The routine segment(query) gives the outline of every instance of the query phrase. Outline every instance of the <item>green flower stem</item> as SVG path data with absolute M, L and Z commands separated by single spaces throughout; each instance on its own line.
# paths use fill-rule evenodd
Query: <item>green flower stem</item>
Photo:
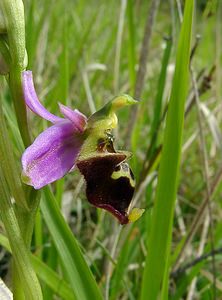
M 31 142 L 29 134 L 28 127 L 26 112 L 26 109 L 23 97 L 21 77 L 21 73 L 25 68 L 25 57 L 26 53 L 25 46 L 25 29 L 24 8 L 22 0 L 1 0 L 1 8 L 3 12 L 4 20 L 7 31 L 7 35 L 9 50 L 11 58 L 10 70 L 9 77 L 9 84 L 15 108 L 18 124 L 23 141 L 26 148 Z
M 40 286 L 36 276 L 32 268 L 29 258 L 29 248 L 35 219 L 36 209 L 39 203 L 36 197 L 32 203 L 32 207 L 29 207 L 29 202 L 24 200 L 29 198 L 28 193 L 24 193 L 23 188 L 20 188 L 21 193 L 19 199 L 19 194 L 15 188 L 19 188 L 20 180 L 17 180 L 18 185 L 13 185 L 13 177 L 17 176 L 14 163 L 14 170 L 11 162 L 7 168 L 7 162 L 10 158 L 6 148 L 9 147 L 6 143 L 1 143 L 2 148 L 1 155 L 2 160 L 6 162 L 3 166 L 1 171 L 1 175 L 4 180 L 4 185 L 2 180 L 1 182 L 2 203 L 0 212 L 8 237 L 11 246 L 13 258 L 15 263 L 13 268 L 14 276 L 14 299 L 24 299 L 20 291 L 23 290 L 26 299 L 42 299 L 42 295 Z M 0 48 L 2 55 L 9 67 L 9 73 L 8 82 L 15 109 L 18 125 L 23 142 L 26 148 L 30 144 L 31 140 L 29 135 L 25 104 L 23 95 L 21 74 L 26 66 L 25 60 L 26 56 L 25 41 L 25 29 L 24 8 L 22 0 L 0 0 L 0 6 L 4 20 L 4 25 L 6 29 L 6 39 L 2 36 Z M 8 184 L 10 191 L 16 202 L 13 206 L 10 200 L 7 188 Z M 6 128 L 2 128 L 3 134 L 7 134 Z
M 39 206 L 40 196 L 39 198 L 39 193 L 35 190 L 30 188 L 28 192 L 28 196 L 30 201 L 29 209 L 31 209 L 29 211 L 25 210 L 21 206 L 15 205 L 14 209 L 19 223 L 20 229 L 22 233 L 25 244 L 28 250 L 30 247 L 33 231 L 37 210 Z
M 13 65 L 15 66 L 19 66 L 21 70 L 23 68 L 25 53 L 25 25 L 24 12 L 24 8 L 22 0 L 12 0 L 14 1 L 6 0 L 1 0 L 1 6 L 3 13 L 4 20 L 7 32 L 8 39 L 9 43 L 10 52 L 12 57 Z
M 19 67 L 15 67 L 10 71 L 9 78 L 9 85 L 14 105 L 17 119 L 18 125 L 24 145 L 27 147 L 31 144 L 30 135 L 29 135 L 27 119 L 25 103 L 24 103 L 22 87 L 21 79 L 21 75 L 22 69 L 17 68 Z
M 0 134 L 1 138 L 0 143 L 0 156 L 1 166 L 8 185 L 11 193 L 15 200 L 17 204 L 25 209 L 26 211 L 29 210 L 25 198 L 25 194 L 22 185 L 19 173 L 15 159 L 13 153 L 13 147 L 10 141 L 10 139 L 9 135 L 7 131 L 7 128 L 3 114 L 2 104 L 2 96 L 0 99 Z M 2 89 L 2 86 L 0 82 L 0 89 Z
M 1 168 L 0 171 L 0 194 L 1 208 L 0 212 L 1 218 L 4 224 L 11 248 L 16 268 L 12 271 L 16 272 L 15 276 L 19 276 L 20 280 L 21 288 L 24 292 L 26 299 L 31 300 L 39 300 L 43 299 L 40 286 L 37 278 L 35 273 L 32 268 L 30 260 L 29 252 L 24 242 L 14 210 L 12 204 L 10 200 L 10 196 L 7 189 L 7 185 Z
M 22 284 L 21 283 L 20 276 L 18 276 L 19 272 L 18 273 L 17 267 L 13 258 L 12 263 L 12 274 L 13 290 L 13 298 L 17 300 L 25 300 L 25 296 L 23 290 L 21 288 Z
M 0 136 L 2 137 L 0 141 L 0 158 L 2 171 L 4 175 L 4 180 L 9 188 L 11 196 L 12 195 L 16 202 L 13 206 L 14 211 L 25 245 L 28 252 L 30 246 L 34 223 L 35 218 L 36 210 L 39 204 L 39 200 L 35 197 L 32 196 L 32 206 L 29 205 L 28 201 L 26 202 L 27 193 L 24 192 L 19 174 L 19 170 L 17 168 L 15 159 L 12 151 L 13 147 L 10 142 L 10 138 L 8 133 L 7 128 L 3 114 L 2 102 L 0 98 Z M 22 287 L 22 282 L 18 275 L 18 269 L 16 265 L 17 264 L 13 264 L 13 287 L 15 284 L 14 295 L 19 299 L 23 299 L 19 296 L 21 293 Z M 29 195 L 32 195 L 31 191 Z M 17 292 L 19 293 L 17 296 Z

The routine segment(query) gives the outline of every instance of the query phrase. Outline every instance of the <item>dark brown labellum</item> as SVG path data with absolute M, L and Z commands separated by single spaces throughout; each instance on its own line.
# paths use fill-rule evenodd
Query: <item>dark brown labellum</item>
M 79 161 L 77 165 L 80 171 L 83 175 L 86 181 L 86 194 L 89 202 L 95 206 L 106 210 L 112 213 L 119 221 L 122 225 L 128 223 L 128 209 L 132 199 L 135 187 L 134 177 L 132 172 L 128 165 L 125 161 L 127 156 L 123 153 L 119 152 L 112 153 L 106 152 L 106 153 L 97 155 L 84 160 Z M 103 144 L 101 140 L 101 148 L 103 148 Z

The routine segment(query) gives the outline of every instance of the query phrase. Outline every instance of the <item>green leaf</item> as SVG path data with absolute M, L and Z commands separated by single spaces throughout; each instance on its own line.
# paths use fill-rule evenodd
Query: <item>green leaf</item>
M 163 149 L 160 166 L 157 189 L 154 206 L 150 234 L 147 238 L 148 250 L 148 254 L 146 260 L 146 264 L 143 276 L 141 299 L 157 300 L 162 283 L 168 281 L 166 278 L 166 272 L 168 272 L 168 259 L 170 250 L 174 210 L 179 172 L 181 148 L 183 126 L 184 114 L 184 105 L 188 89 L 190 49 L 192 25 L 193 7 L 193 0 L 186 1 L 184 18 L 179 39 L 176 60 L 176 66 L 171 93 L 164 137 Z
M 68 226 L 65 221 L 60 211 L 57 202 L 48 186 L 43 191 L 43 196 L 40 203 L 41 210 L 45 221 L 51 234 L 53 239 L 62 263 L 65 270 L 66 270 L 69 281 L 74 293 L 75 298 L 80 300 L 91 299 L 103 299 L 99 289 L 87 264 L 81 252 L 77 242 L 75 239 L 73 234 Z
M 129 35 L 128 42 L 128 67 L 129 71 L 130 91 L 132 95 L 135 88 L 136 70 L 135 68 L 136 62 L 136 57 L 135 52 L 136 54 L 135 47 L 135 36 L 134 8 L 134 4 L 132 0 L 129 0 L 127 3 L 127 17 L 128 35 Z
M 73 292 L 70 286 L 61 278 L 50 268 L 38 258 L 34 255 L 31 256 L 31 261 L 34 269 L 39 278 L 40 279 L 50 287 L 54 293 L 55 293 L 63 299 L 68 299 L 70 300 L 75 299 Z
M 3 221 L 6 232 L 9 240 L 10 246 L 12 250 L 12 254 L 14 261 L 14 266 L 13 271 L 16 272 L 12 275 L 16 275 L 16 283 L 20 283 L 20 290 L 23 290 L 25 295 L 27 299 L 37 299 L 41 300 L 42 298 L 41 288 L 38 281 L 37 277 L 32 267 L 30 260 L 29 251 L 26 246 L 23 239 L 15 213 L 11 201 L 8 189 L 7 188 L 7 184 L 5 180 L 3 172 L 0 167 L 0 208 L 1 206 L 0 212 L 1 220 Z M 13 296 L 17 299 L 16 295 Z
M 75 299 L 72 290 L 68 284 L 61 278 L 50 268 L 37 257 L 33 254 L 32 253 L 31 258 L 32 265 L 35 271 L 39 278 L 40 279 L 50 287 L 53 291 L 53 292 L 64 299 L 71 299 L 69 300 Z M 9 242 L 7 238 L 2 234 L 0 234 L 0 245 L 4 247 L 5 249 L 11 253 L 11 250 Z
M 28 210 L 28 207 L 26 202 L 24 190 L 23 190 L 18 167 L 13 152 L 13 145 L 11 142 L 9 134 L 7 130 L 7 127 L 3 113 L 2 104 L 3 98 L 1 94 L 0 101 L 0 134 L 1 138 L 0 143 L 0 155 L 1 167 L 4 173 L 5 178 L 9 187 L 10 191 L 18 205 L 22 206 L 24 209 Z M 0 81 L 0 88 L 2 88 L 2 85 Z
M 154 111 L 153 120 L 151 126 L 151 132 L 150 137 L 151 135 L 152 139 L 151 147 L 148 159 L 150 159 L 151 156 L 152 158 L 153 151 L 151 151 L 155 148 L 157 140 L 158 130 L 161 119 L 162 105 L 163 101 L 163 97 L 165 85 L 167 74 L 167 69 L 170 57 L 171 50 L 172 46 L 172 40 L 173 39 L 169 38 L 166 41 L 166 46 L 162 60 L 162 65 L 160 75 L 158 81 L 157 92 L 154 103 Z

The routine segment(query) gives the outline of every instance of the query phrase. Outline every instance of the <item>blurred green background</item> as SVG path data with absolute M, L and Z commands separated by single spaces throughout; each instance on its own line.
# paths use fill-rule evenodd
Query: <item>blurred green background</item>
M 146 240 L 157 182 L 157 175 L 165 125 L 165 119 L 175 63 L 175 56 L 181 24 L 180 15 L 184 5 L 183 1 L 161 1 L 156 10 L 156 17 L 150 25 L 150 32 L 144 37 L 150 40 L 145 59 L 146 73 L 140 88 L 139 104 L 137 111 L 128 108 L 118 112 L 119 126 L 115 133 L 115 145 L 118 150 L 126 149 L 134 153 L 130 163 L 137 181 L 135 200 L 138 206 L 147 209 L 142 218 L 135 223 L 121 228 L 115 219 L 107 213 L 91 206 L 86 199 L 84 182 L 78 171 L 72 172 L 52 186 L 56 199 L 61 208 L 64 216 L 80 244 L 87 261 L 106 297 L 108 288 L 110 299 L 138 299 L 140 291 L 145 258 L 147 253 Z M 28 69 L 32 70 L 37 92 L 41 101 L 49 111 L 58 114 L 58 101 L 89 116 L 114 96 L 126 92 L 134 97 L 141 52 L 143 48 L 144 29 L 152 11 L 152 1 L 132 0 L 125 1 L 47 0 L 25 0 L 26 36 L 28 59 Z M 171 268 L 169 299 L 222 299 L 222 201 L 221 171 L 222 161 L 222 98 L 221 54 L 222 46 L 222 2 L 202 0 L 196 0 L 192 41 L 193 54 L 191 64 L 195 75 L 200 104 L 201 126 L 198 117 L 198 109 L 195 100 L 195 90 L 191 80 L 186 105 L 181 166 L 174 222 L 170 264 Z M 46 264 L 66 278 L 66 274 L 62 267 L 53 242 L 39 210 L 33 238 L 33 250 Z M 16 126 L 15 117 L 8 90 L 5 85 L 3 106 L 18 162 L 20 165 L 20 154 L 23 149 Z M 28 116 L 31 132 L 34 139 L 48 124 L 30 112 Z M 164 88 L 159 109 L 158 127 L 153 131 L 157 94 L 162 84 Z M 1 276 L 7 276 L 8 256 L 2 249 Z M 52 290 L 46 285 L 44 289 L 45 299 L 54 299 Z M 163 61 L 164 53 L 172 40 L 172 45 L 169 57 Z M 214 264 L 212 264 L 212 252 L 217 252 L 214 256 Z M 213 298 L 216 289 L 217 298 Z

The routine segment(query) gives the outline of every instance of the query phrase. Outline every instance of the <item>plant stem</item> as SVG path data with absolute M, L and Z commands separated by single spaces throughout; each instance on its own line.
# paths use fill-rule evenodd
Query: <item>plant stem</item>
M 21 288 L 21 281 L 19 276 L 17 275 L 19 274 L 14 260 L 13 258 L 12 263 L 12 274 L 13 290 L 13 296 L 14 300 L 25 300 L 25 298 L 23 290 Z
M 28 206 L 28 205 L 25 199 L 25 195 L 21 181 L 20 176 L 20 172 L 17 166 L 17 163 L 13 154 L 13 146 L 10 140 L 10 137 L 8 133 L 7 128 L 6 122 L 3 113 L 2 103 L 4 98 L 0 96 L 0 134 L 1 138 L 0 145 L 0 155 L 1 167 L 3 171 L 11 194 L 15 200 L 18 205 L 22 207 L 27 211 L 29 211 Z M 2 89 L 2 86 L 0 81 L 0 89 Z
M 27 120 L 25 103 L 23 97 L 22 85 L 21 78 L 21 72 L 22 70 L 17 67 L 16 67 L 11 70 L 9 77 L 9 85 L 15 109 L 18 125 L 24 145 L 27 147 L 29 146 L 31 142 L 29 133 Z
M 25 67 L 25 57 L 26 53 L 25 46 L 25 26 L 24 9 L 23 2 L 20 0 L 8 1 L 10 0 L 1 0 L 0 4 L 3 14 L 6 28 L 8 45 L 9 50 L 11 58 L 10 64 L 9 83 L 11 93 L 13 101 L 15 108 L 17 120 L 21 135 L 25 146 L 27 147 L 31 142 L 29 134 L 26 114 L 26 110 L 25 103 L 23 97 L 21 77 L 21 73 Z
M 1 169 L 0 170 L 0 192 L 1 206 L 0 215 L 5 227 L 8 237 L 12 251 L 13 256 L 16 268 L 14 270 L 20 278 L 21 288 L 24 292 L 26 299 L 31 300 L 39 300 L 43 299 L 40 286 L 37 278 L 35 273 L 32 268 L 30 260 L 29 253 L 25 245 L 13 207 L 11 202 L 9 192 L 8 194 L 7 184 Z

